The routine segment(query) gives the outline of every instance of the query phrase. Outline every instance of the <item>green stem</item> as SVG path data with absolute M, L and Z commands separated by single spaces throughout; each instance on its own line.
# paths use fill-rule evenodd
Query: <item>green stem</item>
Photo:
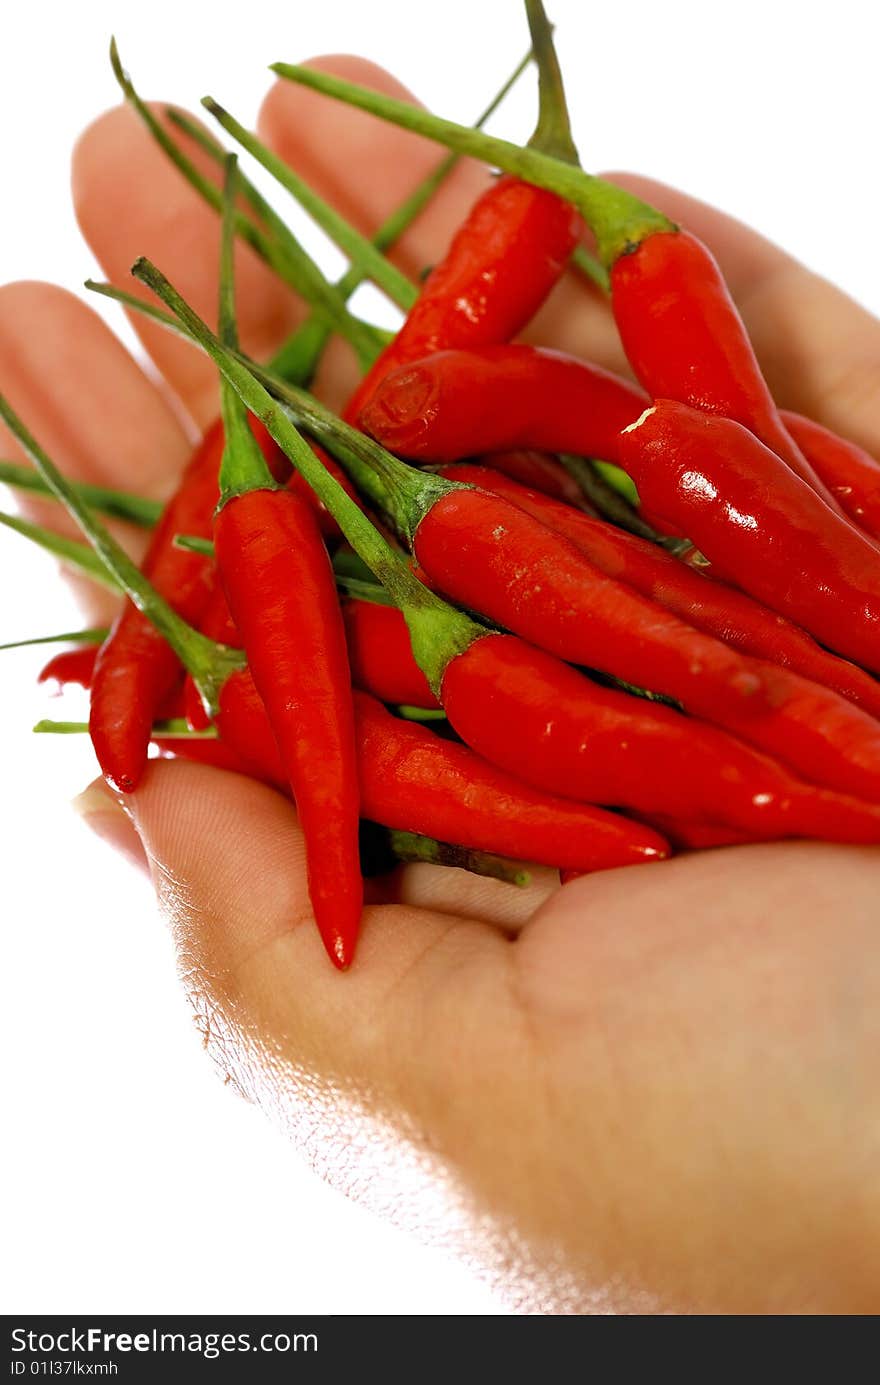
M 585 496 L 595 507 L 603 518 L 628 532 L 652 542 L 658 542 L 658 535 L 641 517 L 627 498 L 602 475 L 591 460 L 568 454 L 560 454 L 560 462 L 577 483 Z
M 215 554 L 215 547 L 213 541 L 192 535 L 182 534 L 175 534 L 172 540 L 174 547 L 214 559 Z
M 184 718 L 173 718 L 154 723 L 151 734 L 153 738 L 197 740 L 217 740 L 217 731 L 213 727 L 202 731 L 193 731 Z M 62 721 L 42 719 L 32 727 L 33 732 L 39 734 L 85 734 L 89 731 L 88 722 Z
M 282 160 L 211 97 L 206 95 L 201 102 L 225 131 L 240 143 L 297 201 L 336 245 L 395 303 L 405 312 L 410 309 L 418 296 L 418 289 L 369 241 L 317 194 Z
M 447 662 L 486 633 L 484 628 L 437 597 L 418 581 L 399 552 L 395 551 L 333 477 L 291 423 L 283 407 L 265 389 L 251 370 L 231 354 L 149 260 L 139 259 L 131 272 L 151 288 L 183 323 L 215 363 L 246 406 L 262 423 L 336 520 L 347 540 L 400 606 L 408 623 L 414 654 L 435 692 L 439 689 Z M 449 485 L 436 477 L 418 474 L 419 484 L 437 495 Z M 309 401 L 313 416 L 342 428 L 330 411 Z M 389 464 L 405 473 L 410 470 L 379 449 Z M 345 434 L 367 442 L 356 430 L 344 429 Z
M 487 853 L 442 842 L 415 833 L 398 830 L 389 830 L 389 848 L 393 855 L 402 863 L 424 863 L 458 868 L 483 876 L 498 879 L 522 888 L 527 887 L 531 879 L 530 873 L 520 863 Z
M 84 483 L 75 483 L 77 491 L 92 507 L 112 516 L 146 527 L 154 526 L 162 512 L 162 503 L 130 493 Z M 31 468 L 11 462 L 0 461 L 0 482 L 17 489 L 55 498 L 42 478 Z
M 640 502 L 637 489 L 628 474 L 615 464 L 591 458 L 590 464 L 593 470 L 609 485 L 626 499 L 633 508 L 638 509 Z
M 427 708 L 417 707 L 406 704 L 397 704 L 393 710 L 400 719 L 423 723 L 446 720 L 446 712 L 441 708 Z
M 604 295 L 610 294 L 610 277 L 608 272 L 598 259 L 587 251 L 583 245 L 577 245 L 572 253 L 571 260 L 572 265 L 586 278 L 596 285 Z
M 106 628 L 89 628 L 37 637 L 0 644 L 0 651 L 16 649 L 47 644 L 63 643 L 86 644 L 102 644 L 110 631 Z
M 237 209 L 235 215 L 235 230 L 275 272 L 317 311 L 354 347 L 364 368 L 368 367 L 382 348 L 383 342 L 371 326 L 354 317 L 348 312 L 342 299 L 282 220 L 273 214 L 271 234 Z M 219 188 L 202 174 L 174 142 L 138 94 L 122 66 L 115 40 L 111 38 L 110 59 L 114 74 L 126 99 L 135 110 L 163 151 L 201 197 L 217 211 L 222 210 L 222 195 Z
M 18 533 L 46 551 L 51 553 L 83 574 L 114 591 L 118 591 L 119 587 L 101 559 L 88 545 L 61 535 L 16 516 L 0 512 L 0 524 Z
M 571 134 L 569 114 L 561 72 L 549 22 L 541 0 L 525 0 L 525 4 L 531 39 L 539 76 L 539 121 L 529 143 L 530 147 L 574 165 L 579 166 L 578 153 Z
M 248 377 L 261 384 L 268 393 L 284 404 L 296 421 L 317 438 L 343 463 L 359 488 L 382 508 L 398 532 L 410 543 L 423 513 L 453 485 L 432 473 L 406 466 L 375 442 L 340 419 L 311 395 L 237 352 L 230 352 L 233 358 Z M 188 340 L 205 345 L 206 340 L 216 340 L 201 321 L 175 292 L 161 273 L 146 260 L 139 260 L 132 270 L 133 275 L 147 283 L 166 302 L 175 304 L 176 318 L 152 308 L 150 315 Z M 142 301 L 112 286 L 96 286 L 107 296 L 123 300 L 131 298 L 132 306 L 138 307 Z M 318 461 L 312 468 L 312 474 L 328 475 Z M 294 463 L 306 476 L 307 458 Z M 306 477 L 313 489 L 317 489 L 310 477 Z M 258 409 L 251 409 L 258 417 L 262 417 Z
M 244 406 L 231 386 L 221 377 L 220 385 L 221 409 L 224 431 L 224 445 L 219 474 L 219 510 L 234 497 L 255 490 L 275 490 L 280 488 L 273 478 L 265 458 L 251 431 Z M 219 282 L 219 337 L 228 348 L 237 350 L 239 345 L 235 297 L 234 253 L 234 217 L 237 186 L 237 159 L 233 153 L 225 158 Z
M 277 374 L 295 384 L 307 385 L 311 380 L 329 336 L 327 326 L 313 314 L 282 347 L 270 363 L 270 368 Z M 382 252 L 390 249 L 424 209 L 460 161 L 460 155 L 453 152 L 444 157 L 424 180 L 387 219 L 373 237 L 373 245 Z M 474 122 L 478 130 L 494 113 L 531 62 L 532 56 L 529 52 Z M 360 263 L 354 263 L 335 285 L 346 301 L 367 276 Z
M 14 411 L 6 398 L 0 395 L 0 417 L 22 446 L 52 492 L 74 518 L 89 540 L 97 557 L 136 606 L 164 637 L 192 675 L 209 709 L 216 709 L 219 691 L 230 673 L 243 666 L 242 654 L 218 645 L 190 627 L 156 591 L 132 560 L 101 523 L 88 505 L 60 472 Z
M 381 507 L 398 531 L 409 543 L 424 512 L 453 485 L 438 476 L 406 466 L 375 442 L 340 419 L 311 395 L 239 353 L 231 352 L 232 356 L 252 379 L 259 382 L 273 397 L 283 403 L 292 417 L 317 438 L 343 463 L 360 489 Z M 145 272 L 156 276 L 154 291 L 166 302 L 172 302 L 169 289 L 180 310 L 178 318 L 151 307 L 149 315 L 186 339 L 204 344 L 205 337 L 198 332 L 207 330 L 160 273 L 147 260 L 140 260 L 131 272 L 154 287 L 152 279 L 144 278 Z M 141 307 L 141 300 L 109 285 L 94 286 L 107 297 L 130 302 L 135 309 Z M 189 327 L 190 321 L 200 324 L 199 331 Z M 305 463 L 299 468 L 305 474 Z M 321 474 L 326 474 L 318 462 Z
M 277 62 L 271 67 L 278 75 L 359 108 L 456 150 L 504 169 L 571 202 L 579 210 L 595 233 L 601 261 L 609 269 L 621 254 L 634 250 L 643 239 L 657 231 L 673 231 L 677 228 L 668 218 L 630 193 L 530 147 L 525 148 L 444 119 L 406 103 L 311 68 Z

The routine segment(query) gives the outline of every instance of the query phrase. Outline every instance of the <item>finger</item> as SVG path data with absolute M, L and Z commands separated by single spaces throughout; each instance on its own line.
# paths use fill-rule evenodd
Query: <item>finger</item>
M 295 84 L 278 79 L 266 95 L 258 119 L 259 134 L 287 163 L 363 232 L 372 235 L 392 212 L 411 194 L 444 157 L 444 152 L 433 142 Z M 467 210 L 490 182 L 486 167 L 467 159 L 461 160 L 421 214 L 389 253 L 401 269 L 415 277 L 442 255 Z M 364 59 L 346 54 L 312 59 L 307 65 L 415 104 L 413 94 L 384 69 Z
M 877 454 L 880 450 L 880 325 L 876 318 L 842 291 L 741 222 L 681 192 L 637 175 L 613 173 L 610 178 L 653 204 L 704 239 L 718 259 L 741 312 L 771 390 L 780 405 L 808 414 Z
M 130 276 L 131 265 L 140 254 L 152 259 L 202 317 L 212 324 L 217 320 L 220 218 L 183 179 L 129 106 L 121 106 L 104 113 L 86 129 L 74 149 L 72 175 L 74 207 L 82 232 L 110 281 L 154 303 L 156 299 Z M 237 306 L 242 347 L 259 359 L 270 355 L 305 313 L 302 306 L 248 245 L 236 245 Z M 217 370 L 202 352 L 134 312 L 130 318 L 149 354 L 202 430 L 217 411 Z M 212 160 L 174 127 L 167 126 L 203 174 L 219 184 L 223 174 Z M 162 106 L 156 105 L 153 112 L 162 118 Z
M 85 303 L 54 284 L 20 281 L 0 288 L 0 380 L 11 405 L 62 471 L 72 479 L 128 489 L 162 498 L 169 493 L 191 449 L 186 435 L 169 404 L 104 323 Z M 82 538 L 59 505 L 22 496 L 19 505 L 38 522 Z M 76 579 L 77 597 L 93 619 L 102 621 L 116 608 L 116 600 L 86 581 Z M 110 526 L 136 557 L 143 550 L 144 534 L 131 526 Z M 0 426 L 1 455 L 25 459 L 21 449 L 4 427 Z

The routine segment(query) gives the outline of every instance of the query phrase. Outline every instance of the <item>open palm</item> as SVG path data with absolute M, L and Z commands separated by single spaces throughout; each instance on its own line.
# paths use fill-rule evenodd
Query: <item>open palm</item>
M 328 1178 L 387 1215 L 455 1248 L 498 1279 L 524 1312 L 875 1312 L 880 1306 L 880 965 L 876 943 L 880 857 L 871 850 L 798 843 L 731 849 L 583 879 L 560 891 L 547 871 L 527 891 L 418 865 L 373 888 L 356 966 L 343 978 L 329 966 L 309 917 L 302 843 L 294 809 L 281 795 L 237 776 L 183 762 L 155 762 L 125 815 L 99 785 L 86 798 L 96 829 L 145 855 L 178 945 L 182 975 L 210 1050 L 224 1074 L 279 1121 Z M 134 323 L 165 383 L 153 383 L 88 307 L 56 287 L 26 282 L 0 292 L 0 371 L 10 400 L 70 476 L 167 495 L 188 454 L 194 432 L 217 412 L 216 372 L 194 349 L 138 318 Z M 668 189 L 642 183 L 651 199 L 705 237 L 721 260 L 777 397 L 880 452 L 880 326 L 856 305 L 737 223 Z M 215 315 L 218 226 L 124 108 L 105 115 L 84 134 L 74 158 L 74 198 L 84 233 L 110 279 L 132 290 L 127 268 L 139 253 L 151 256 L 206 318 Z M 284 83 L 270 91 L 261 116 L 262 136 L 361 228 L 371 232 L 438 160 L 434 145 Z M 564 282 L 534 323 L 534 338 L 625 369 L 607 309 L 585 285 Z M 239 318 L 245 349 L 268 356 L 305 312 L 246 248 L 238 252 Z M 484 170 L 463 163 L 399 247 L 398 262 L 414 273 L 435 260 L 486 178 Z M 355 380 L 346 347 L 332 347 L 323 366 L 318 392 L 338 404 Z M 356 58 L 321 62 L 347 78 L 402 94 L 392 78 Z M 53 358 L 51 392 L 40 364 Z

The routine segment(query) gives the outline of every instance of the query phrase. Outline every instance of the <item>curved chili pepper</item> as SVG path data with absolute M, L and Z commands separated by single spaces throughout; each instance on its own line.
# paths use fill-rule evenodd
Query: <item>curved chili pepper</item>
M 518 448 L 570 453 L 617 462 L 620 431 L 639 417 L 650 401 L 638 387 L 599 367 L 558 352 L 526 345 L 503 345 L 478 349 L 438 351 L 388 375 L 360 411 L 359 424 L 392 452 L 421 461 L 452 462 L 481 453 Z
M 424 512 L 413 534 L 413 552 L 429 583 L 461 606 L 479 611 L 501 626 L 566 660 L 611 674 L 628 683 L 675 699 L 690 713 L 729 730 L 790 764 L 808 779 L 868 798 L 880 798 L 880 724 L 845 699 L 788 671 L 741 654 L 684 622 L 630 587 L 607 576 L 572 543 L 501 499 L 473 489 L 460 488 L 446 493 Z
M 568 202 L 509 175 L 496 180 L 477 200 L 440 263 L 432 271 L 399 332 L 367 373 L 346 408 L 345 417 L 354 422 L 381 381 L 394 369 L 440 349 L 483 345 L 510 340 L 528 323 L 561 276 L 584 230 L 582 219 Z
M 832 513 L 796 475 L 783 473 L 767 488 L 767 448 L 750 431 L 734 421 L 704 414 L 676 401 L 660 400 L 621 437 L 621 461 L 651 508 L 681 527 L 719 571 L 758 599 L 802 625 L 822 643 L 876 673 L 880 673 L 880 557 L 870 539 Z
M 633 810 L 651 819 L 655 813 L 684 822 L 705 820 L 746 833 L 758 840 L 800 836 L 864 843 L 880 841 L 880 807 L 803 783 L 774 761 L 711 726 L 685 718 L 672 709 L 596 685 L 560 661 L 512 636 L 484 634 L 446 664 L 440 697 L 451 724 L 469 747 L 506 770 L 551 793 Z
M 92 684 L 90 734 L 104 777 L 119 791 L 130 792 L 135 789 L 145 768 L 151 728 L 163 699 L 181 674 L 179 661 L 164 639 L 130 601 L 125 604 L 97 658 Z M 178 532 L 210 539 L 212 518 L 219 494 L 218 477 L 224 442 L 223 424 L 219 419 L 208 431 L 188 464 L 176 493 L 164 508 L 142 565 L 152 583 L 186 621 L 196 623 L 214 586 L 213 566 L 204 556 L 176 547 L 173 541 Z M 255 419 L 251 428 L 264 455 L 285 475 L 288 464 L 264 428 Z
M 842 508 L 790 435 L 767 386 L 744 325 L 713 255 L 697 237 L 682 229 L 652 233 L 616 259 L 611 269 L 611 299 L 615 319 L 626 355 L 638 380 L 653 397 L 677 400 L 698 410 L 732 419 L 748 428 L 840 516 Z M 772 456 L 763 458 L 765 483 L 772 486 L 782 470 Z
M 650 828 L 594 807 L 551 797 L 496 769 L 464 746 L 439 738 L 422 726 L 394 718 L 370 695 L 355 691 L 354 698 L 361 808 L 363 816 L 389 827 L 415 831 L 441 840 L 541 864 L 570 866 L 585 872 L 659 860 L 668 854 L 663 838 Z M 247 670 L 233 675 L 222 690 L 217 725 L 223 740 L 248 763 L 251 774 L 286 791 L 288 785 L 262 702 Z
M 61 686 L 76 684 L 87 689 L 91 686 L 95 663 L 98 655 L 98 647 L 95 643 L 78 648 L 66 650 L 56 654 L 48 661 L 38 675 L 38 683 L 54 680 Z
M 358 853 L 358 789 L 350 682 L 344 633 L 331 567 L 313 509 L 290 490 L 252 489 L 230 496 L 217 513 L 214 528 L 216 559 L 224 591 L 277 740 L 305 836 L 310 893 L 318 926 L 331 960 L 342 969 L 351 963 L 364 898 Z
M 866 450 L 810 419 L 782 409 L 781 416 L 789 433 L 850 518 L 875 539 L 880 539 L 880 463 Z
M 581 514 L 482 466 L 459 464 L 441 468 L 440 474 L 448 479 L 494 492 L 522 509 L 556 532 L 567 536 L 601 571 L 627 584 L 705 632 L 713 635 L 741 652 L 780 665 L 847 698 L 875 718 L 880 718 L 880 683 L 857 666 L 821 648 L 803 629 L 735 588 L 713 582 L 658 547 L 602 521 Z

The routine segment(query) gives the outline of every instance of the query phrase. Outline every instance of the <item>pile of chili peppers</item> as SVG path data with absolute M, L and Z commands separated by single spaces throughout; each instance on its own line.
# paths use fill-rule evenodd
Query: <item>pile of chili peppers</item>
M 579 169 L 549 27 L 540 0 L 525 0 L 541 96 L 538 128 L 524 150 L 313 70 L 277 64 L 278 73 L 447 144 L 452 153 L 369 244 L 213 101 L 207 107 L 345 249 L 352 267 L 332 286 L 222 148 L 177 115 L 175 121 L 225 165 L 224 189 L 206 181 L 142 103 L 112 50 L 122 89 L 183 173 L 223 213 L 219 332 L 211 333 L 156 267 L 141 259 L 132 269 L 163 307 L 93 284 L 200 344 L 220 369 L 222 407 L 164 509 L 135 496 L 69 484 L 4 400 L 0 412 L 37 469 L 0 465 L 0 480 L 55 495 L 78 520 L 91 548 L 5 515 L 4 521 L 128 597 L 111 631 L 85 631 L 40 677 L 90 688 L 89 732 L 104 776 L 121 794 L 137 790 L 152 752 L 187 756 L 259 779 L 294 797 L 304 835 L 313 910 L 328 955 L 342 969 L 352 962 L 363 908 L 363 871 L 429 859 L 522 883 L 527 862 L 558 868 L 564 881 L 589 871 L 660 862 L 672 852 L 797 837 L 880 844 L 880 464 L 852 443 L 775 405 L 717 264 L 701 241 L 637 199 Z M 634 378 L 516 339 L 572 265 L 607 295 Z M 236 334 L 231 244 L 241 234 L 310 302 L 313 315 L 267 367 L 241 355 Z M 418 289 L 383 256 L 462 153 L 502 168 Z M 339 418 L 307 389 L 331 333 L 347 335 L 365 367 L 362 381 Z M 393 339 L 349 313 L 344 300 L 365 277 L 374 280 L 406 313 Z M 139 570 L 102 526 L 100 510 L 155 526 Z M 581 244 L 590 229 L 599 258 Z

